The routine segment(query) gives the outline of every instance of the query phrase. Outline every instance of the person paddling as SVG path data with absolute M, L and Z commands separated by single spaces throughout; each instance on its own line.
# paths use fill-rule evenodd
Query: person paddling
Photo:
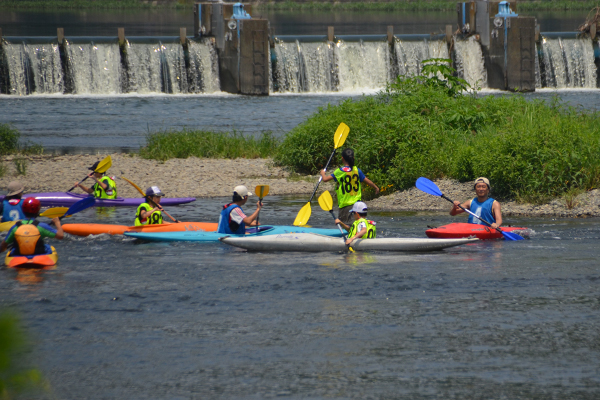
M 350 226 L 346 224 L 338 218 L 335 220 L 335 224 L 339 224 L 348 231 L 348 237 L 345 243 L 348 247 L 356 239 L 362 238 L 369 239 L 376 237 L 376 222 L 366 219 L 368 210 L 367 206 L 364 202 L 358 201 L 351 208 L 350 215 L 354 217 L 354 223 Z
M 58 217 L 52 219 L 52 223 L 55 225 L 55 229 L 44 223 L 40 223 L 37 219 L 41 206 L 40 201 L 32 197 L 28 197 L 23 202 L 22 208 L 25 218 L 19 221 L 9 230 L 8 234 L 4 240 L 0 245 L 0 252 L 6 250 L 8 246 L 15 247 L 11 255 L 26 255 L 45 254 L 49 252 L 44 242 L 43 238 L 50 238 L 63 239 L 64 233 L 60 221 Z
M 248 197 L 252 195 L 245 186 L 239 185 L 234 188 L 232 199 L 232 203 L 223 206 L 223 210 L 221 211 L 218 224 L 217 233 L 234 234 L 245 234 L 246 230 L 246 226 L 255 225 L 256 221 L 263 204 L 258 200 L 256 210 L 250 216 L 246 216 L 241 207 L 246 204 Z
M 481 218 L 491 223 L 491 228 L 496 229 L 502 224 L 501 206 L 499 202 L 490 197 L 491 188 L 489 180 L 484 177 L 480 177 L 475 180 L 474 188 L 477 196 L 476 197 L 461 204 L 463 208 L 468 209 Z M 458 206 L 461 205 L 459 201 L 454 201 L 454 204 L 449 214 L 453 216 L 465 212 Z M 469 214 L 468 223 L 475 224 L 486 225 L 483 221 Z
M 145 190 L 145 202 L 141 204 L 136 211 L 135 226 L 162 224 L 164 224 L 161 211 L 163 210 L 160 204 L 161 197 L 165 194 L 156 186 L 151 186 Z
M 96 161 L 92 167 L 87 169 L 93 171 L 87 175 L 97 182 L 91 187 L 87 187 L 78 182 L 75 183 L 75 187 L 78 187 L 97 198 L 108 199 L 113 199 L 117 198 L 117 192 L 116 183 L 113 177 L 106 176 L 101 172 L 96 172 L 100 161 Z
M 338 184 L 336 190 L 339 210 L 338 217 L 344 224 L 349 225 L 353 223 L 353 219 L 350 213 L 354 204 L 361 200 L 362 193 L 361 184 L 363 182 L 371 187 L 375 190 L 375 194 L 379 193 L 379 187 L 368 179 L 362 171 L 354 165 L 354 151 L 349 148 L 342 151 L 343 166 L 337 169 L 332 174 L 326 175 L 326 170 L 321 170 L 320 173 L 324 182 L 330 181 L 335 179 Z
M 23 203 L 22 196 L 24 189 L 23 185 L 17 181 L 11 181 L 7 188 L 8 192 L 5 198 L 0 205 L 0 213 L 1 217 L 0 222 L 5 222 L 21 220 L 25 218 L 22 208 Z

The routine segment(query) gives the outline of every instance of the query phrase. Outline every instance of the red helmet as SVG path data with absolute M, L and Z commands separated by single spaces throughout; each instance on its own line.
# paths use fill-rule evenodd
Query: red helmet
M 22 204 L 22 209 L 25 214 L 33 215 L 37 216 L 41 208 L 41 204 L 39 200 L 33 197 L 29 197 L 24 200 L 23 206 Z

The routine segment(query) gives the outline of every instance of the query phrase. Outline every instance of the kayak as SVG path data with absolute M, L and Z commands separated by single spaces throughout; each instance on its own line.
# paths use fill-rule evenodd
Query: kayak
M 45 193 L 36 193 L 24 194 L 21 198 L 34 197 L 40 201 L 43 207 L 54 207 L 65 206 L 67 207 L 84 198 L 89 197 L 89 194 L 83 194 L 67 192 L 47 192 Z M 94 206 L 99 207 L 138 206 L 146 200 L 142 197 L 136 198 L 126 198 L 118 197 L 115 199 L 103 199 L 97 198 Z M 162 197 L 160 203 L 163 206 L 169 206 L 188 203 L 195 201 L 196 199 L 191 197 L 183 198 L 168 198 Z M 4 196 L 0 196 L 0 201 L 4 200 Z
M 473 236 L 483 240 L 504 238 L 502 234 L 496 230 L 484 225 L 464 223 L 452 223 L 450 224 L 426 230 L 426 235 L 431 238 L 464 238 Z M 518 231 L 524 231 L 528 228 L 516 227 L 501 227 L 502 230 L 506 232 L 511 232 L 518 233 Z
M 213 232 L 217 230 L 218 224 L 206 222 L 179 222 L 181 223 L 162 224 L 138 226 L 132 226 L 108 224 L 63 224 L 62 227 L 65 232 L 73 235 L 82 236 L 105 234 L 116 235 L 123 235 L 126 231 L 137 232 L 168 232 L 191 231 L 196 231 Z
M 53 246 L 45 245 L 46 249 L 46 253 L 42 254 L 26 256 L 20 255 L 13 255 L 14 249 L 7 253 L 5 260 L 5 265 L 10 268 L 39 268 L 50 267 L 56 265 L 58 258 L 55 248 Z
M 220 239 L 223 243 L 253 251 L 297 251 L 301 252 L 348 251 L 343 239 L 311 233 L 295 233 L 293 234 L 283 234 L 272 236 L 263 236 L 239 237 L 227 236 Z M 373 239 L 356 239 L 351 246 L 354 251 L 409 251 L 416 252 L 433 251 L 478 241 L 476 238 L 458 239 L 399 238 L 398 238 L 377 238 Z
M 265 236 L 272 237 L 272 235 L 291 233 L 317 233 L 327 237 L 332 236 L 341 237 L 341 232 L 337 229 L 329 229 L 311 228 L 291 226 L 261 226 L 258 234 L 255 228 L 247 229 L 247 235 L 229 235 L 224 233 L 191 231 L 183 232 L 125 232 L 124 235 L 130 237 L 151 241 L 179 241 L 202 242 L 216 242 L 221 238 L 227 236 L 236 237 L 243 237 L 254 236 L 261 237 Z

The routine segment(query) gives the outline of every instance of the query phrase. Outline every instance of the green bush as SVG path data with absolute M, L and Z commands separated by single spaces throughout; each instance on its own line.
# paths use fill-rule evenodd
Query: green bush
M 16 129 L 12 128 L 9 124 L 0 124 L 0 155 L 5 155 L 16 152 L 18 148 L 19 142 L 20 132 Z
M 238 132 L 226 133 L 192 130 L 187 130 L 180 131 L 166 131 L 147 134 L 147 145 L 139 150 L 142 158 L 164 161 L 173 158 L 187 158 L 192 156 L 204 158 L 264 158 L 272 156 L 279 145 L 279 141 L 269 132 L 264 132 L 260 137 L 246 136 Z
M 583 112 L 559 105 L 557 100 L 550 104 L 540 101 L 528 101 L 520 95 L 479 96 L 474 93 L 457 94 L 448 82 L 433 74 L 433 78 L 422 77 L 400 78 L 376 96 L 365 97 L 320 109 L 316 114 L 290 132 L 280 146 L 274 161 L 298 172 L 314 174 L 325 165 L 333 146 L 333 133 L 340 122 L 344 122 L 350 126 L 350 133 L 344 146 L 355 150 L 357 164 L 375 183 L 389 191 L 411 188 L 419 175 L 432 179 L 447 177 L 465 181 L 472 180 L 479 176 L 487 176 L 491 181 L 496 197 L 538 202 L 561 195 L 573 187 L 586 190 L 597 186 L 600 178 L 600 114 L 593 112 Z M 440 82 L 446 82 L 446 88 L 440 86 Z M 341 163 L 339 157 L 333 165 Z

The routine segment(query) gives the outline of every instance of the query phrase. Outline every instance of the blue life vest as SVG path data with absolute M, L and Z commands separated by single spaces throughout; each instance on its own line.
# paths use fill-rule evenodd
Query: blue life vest
M 242 220 L 242 223 L 238 225 L 233 221 L 231 221 L 230 215 L 231 211 L 235 208 L 241 208 L 239 205 L 232 203 L 224 206 L 220 214 L 218 225 L 217 233 L 234 234 L 238 234 L 242 235 L 245 234 L 245 224 Z M 238 227 L 232 226 L 232 223 L 237 226 Z
M 470 211 L 479 216 L 490 223 L 495 223 L 496 221 L 492 213 L 492 206 L 495 200 L 492 198 L 488 198 L 485 202 L 481 203 L 475 197 L 471 202 L 470 207 Z M 468 223 L 474 224 L 485 225 L 482 221 L 475 217 L 469 214 Z
M 22 206 L 25 200 L 21 199 L 16 205 L 11 205 L 8 200 L 3 200 L 3 210 L 2 217 L 0 222 L 4 222 L 20 220 L 25 219 L 25 216 L 22 210 Z

